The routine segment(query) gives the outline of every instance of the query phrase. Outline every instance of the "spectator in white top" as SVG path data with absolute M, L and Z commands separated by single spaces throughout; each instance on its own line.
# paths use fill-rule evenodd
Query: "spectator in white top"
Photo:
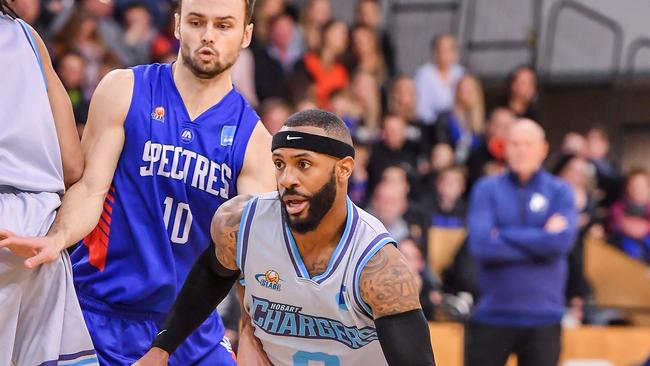
M 432 49 L 433 61 L 422 65 L 416 72 L 414 77 L 417 91 L 417 112 L 418 116 L 425 124 L 429 125 L 435 123 L 437 117 L 440 113 L 451 110 L 453 102 L 456 84 L 464 73 L 464 68 L 458 64 L 459 54 L 456 41 L 454 37 L 448 34 L 444 34 L 435 37 L 432 42 Z

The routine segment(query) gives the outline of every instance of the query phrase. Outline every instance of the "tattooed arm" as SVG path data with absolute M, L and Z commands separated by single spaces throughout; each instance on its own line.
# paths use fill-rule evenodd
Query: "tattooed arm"
M 420 282 L 419 277 L 412 271 L 404 258 L 394 245 L 386 245 L 373 256 L 362 270 L 360 281 L 360 289 L 362 298 L 371 308 L 377 331 L 378 338 L 387 361 L 390 366 L 405 365 L 421 366 L 428 365 L 435 365 L 429 334 L 428 324 L 422 312 L 419 300 Z
M 237 235 L 244 206 L 251 196 L 239 196 L 224 204 L 218 209 L 213 218 L 211 228 L 212 242 L 208 248 L 198 259 L 192 268 L 178 297 L 151 348 L 134 366 L 166 365 L 169 357 L 195 329 L 207 319 L 217 306 L 227 295 L 233 285 L 239 277 L 240 273 L 236 263 L 237 247 Z

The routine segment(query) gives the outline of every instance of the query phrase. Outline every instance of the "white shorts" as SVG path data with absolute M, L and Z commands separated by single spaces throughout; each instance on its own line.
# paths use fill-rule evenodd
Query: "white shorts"
M 64 251 L 56 261 L 42 265 L 34 269 L 29 269 L 24 266 L 24 258 L 16 256 L 6 249 L 0 249 L 0 341 L 0 365 L 37 366 L 72 365 L 76 364 L 91 365 L 99 365 L 83 318 L 73 285 L 71 265 L 68 254 Z M 0 228 L 10 230 L 18 235 L 31 236 L 41 236 L 46 234 L 54 218 L 55 210 L 59 204 L 58 195 L 47 193 L 38 194 L 1 191 L 0 196 Z

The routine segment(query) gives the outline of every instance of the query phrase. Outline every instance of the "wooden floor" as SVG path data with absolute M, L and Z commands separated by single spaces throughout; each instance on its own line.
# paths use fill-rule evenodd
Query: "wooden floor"
M 565 329 L 563 333 L 561 362 L 572 360 L 606 360 L 617 366 L 638 366 L 650 356 L 650 327 L 598 327 L 585 326 L 574 329 Z M 436 357 L 436 364 L 443 366 L 463 366 L 463 354 L 464 330 L 462 324 L 450 323 L 431 323 L 430 327 L 432 343 Z M 516 365 L 516 361 L 512 360 L 507 366 Z

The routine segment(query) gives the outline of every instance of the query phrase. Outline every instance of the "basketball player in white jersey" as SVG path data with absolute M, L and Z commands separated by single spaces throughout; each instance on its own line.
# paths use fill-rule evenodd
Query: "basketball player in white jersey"
M 10 235 L 42 235 L 46 233 L 54 219 L 65 188 L 78 180 L 83 169 L 83 157 L 75 127 L 71 104 L 64 88 L 53 69 L 45 46 L 36 32 L 16 16 L 5 0 L 0 0 L 0 7 L 0 138 L 0 230 L 0 241 Z M 66 252 L 60 253 L 52 262 L 31 268 L 24 266 L 24 259 L 7 249 L 0 249 L 0 365 L 68 365 L 72 364 L 97 365 L 97 360 L 74 290 L 70 260 Z
M 382 223 L 350 202 L 346 195 L 348 181 L 354 166 L 354 151 L 349 133 L 343 122 L 334 115 L 324 111 L 309 110 L 293 115 L 273 140 L 272 148 L 278 191 L 255 197 L 240 196 L 220 207 L 213 219 L 211 232 L 213 243 L 197 261 L 151 350 L 134 365 L 141 366 L 166 365 L 168 357 L 224 297 L 237 278 L 245 285 L 244 305 L 270 362 L 279 366 L 304 366 L 315 364 L 327 366 L 362 365 L 435 365 L 428 330 L 418 299 L 419 283 Z

